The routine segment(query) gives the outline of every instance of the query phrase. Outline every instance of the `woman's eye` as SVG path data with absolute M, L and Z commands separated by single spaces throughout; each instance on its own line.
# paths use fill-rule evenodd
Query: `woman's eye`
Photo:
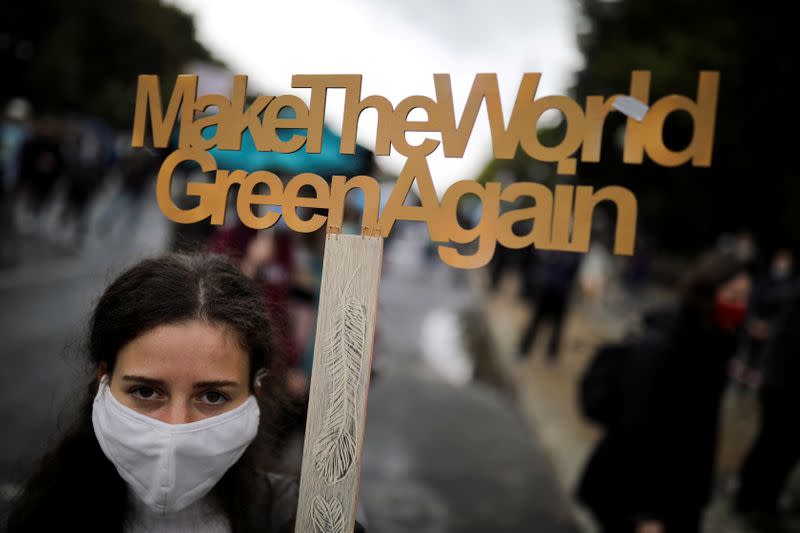
M 150 387 L 139 387 L 135 389 L 130 393 L 136 398 L 143 400 L 151 400 L 156 398 L 157 394 L 156 390 Z
M 220 392 L 216 391 L 207 391 L 202 395 L 202 399 L 204 403 L 211 405 L 220 405 L 228 400 L 227 396 Z

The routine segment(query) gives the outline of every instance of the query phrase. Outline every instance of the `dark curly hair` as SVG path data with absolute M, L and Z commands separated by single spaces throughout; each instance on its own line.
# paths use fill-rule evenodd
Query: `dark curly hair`
M 289 405 L 285 389 L 286 362 L 274 341 L 274 335 L 262 294 L 255 285 L 223 256 L 212 254 L 171 254 L 145 259 L 124 272 L 107 287 L 97 303 L 90 319 L 85 352 L 93 369 L 104 362 L 109 372 L 113 371 L 119 351 L 132 340 L 158 326 L 192 320 L 228 326 L 237 334 L 240 345 L 250 358 L 251 391 L 256 395 L 261 411 L 258 435 L 237 463 L 230 468 L 211 492 L 229 519 L 233 532 L 268 531 L 273 502 L 277 496 L 264 473 L 275 468 L 281 417 Z M 7 527 L 10 532 L 32 531 L 43 532 L 75 527 L 81 531 L 122 532 L 128 515 L 127 490 L 125 483 L 98 445 L 91 421 L 92 402 L 98 387 L 96 372 L 87 385 L 76 419 L 63 437 L 45 455 L 35 472 L 12 502 Z M 252 388 L 253 378 L 258 368 L 265 368 L 269 371 L 259 394 Z

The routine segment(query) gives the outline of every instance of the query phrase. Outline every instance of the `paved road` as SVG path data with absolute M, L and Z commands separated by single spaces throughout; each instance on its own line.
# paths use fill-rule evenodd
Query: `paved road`
M 448 269 L 407 278 L 399 269 L 385 269 L 380 298 L 378 345 L 376 349 L 380 374 L 372 383 L 369 399 L 361 496 L 371 530 L 383 533 L 406 532 L 455 532 L 462 533 L 511 532 L 564 533 L 576 531 L 559 490 L 551 465 L 510 398 L 485 385 L 473 384 L 463 387 L 449 385 L 439 378 L 419 355 L 422 324 L 429 312 L 472 305 L 465 288 L 455 287 Z

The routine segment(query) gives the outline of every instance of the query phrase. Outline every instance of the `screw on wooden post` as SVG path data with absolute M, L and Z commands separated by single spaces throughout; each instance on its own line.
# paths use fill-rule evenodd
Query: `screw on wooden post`
M 380 226 L 372 226 L 372 227 L 364 225 L 365 226 L 361 226 L 361 234 L 362 238 L 365 237 L 381 237 Z

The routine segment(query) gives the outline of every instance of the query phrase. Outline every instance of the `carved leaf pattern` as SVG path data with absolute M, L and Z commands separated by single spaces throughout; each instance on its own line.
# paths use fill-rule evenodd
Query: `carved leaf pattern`
M 314 533 L 344 533 L 344 516 L 341 503 L 336 498 L 326 499 L 320 496 L 316 496 L 313 500 L 312 505 L 312 521 L 314 529 Z
M 323 425 L 314 447 L 314 464 L 321 477 L 329 483 L 335 483 L 346 476 L 356 457 L 356 401 L 358 385 L 361 373 L 361 362 L 366 340 L 367 319 L 365 306 L 355 297 L 346 297 L 343 292 L 333 314 L 332 326 L 324 345 L 324 361 L 329 381 L 327 411 Z

